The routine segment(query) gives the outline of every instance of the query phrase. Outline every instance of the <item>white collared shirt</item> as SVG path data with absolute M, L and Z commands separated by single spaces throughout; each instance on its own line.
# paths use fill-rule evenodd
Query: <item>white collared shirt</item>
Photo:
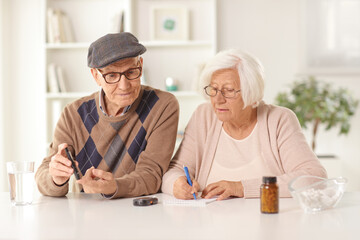
M 99 105 L 100 109 L 103 113 L 106 116 L 113 117 L 113 116 L 106 113 L 105 108 L 102 107 L 105 106 L 104 101 L 105 93 L 101 87 L 99 97 Z M 132 105 L 128 105 L 130 106 L 126 106 L 123 110 L 123 112 L 119 115 L 121 116 L 125 114 L 127 112 L 128 112 Z

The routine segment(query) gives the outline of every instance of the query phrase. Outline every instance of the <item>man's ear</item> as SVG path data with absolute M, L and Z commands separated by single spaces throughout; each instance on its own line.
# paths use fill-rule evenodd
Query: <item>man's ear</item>
M 93 77 L 98 85 L 99 86 L 101 86 L 100 77 L 98 72 L 95 68 L 91 68 L 91 73 Z
M 143 68 L 143 59 L 144 58 L 140 57 L 139 56 L 140 66 Z M 143 70 L 142 71 L 140 77 L 143 75 Z

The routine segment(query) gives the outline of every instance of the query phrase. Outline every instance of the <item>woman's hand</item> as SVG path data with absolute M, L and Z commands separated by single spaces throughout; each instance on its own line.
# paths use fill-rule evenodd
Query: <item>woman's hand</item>
M 174 182 L 173 191 L 174 198 L 175 197 L 179 199 L 184 199 L 188 200 L 190 199 L 194 199 L 193 192 L 197 197 L 197 192 L 199 191 L 200 187 L 197 181 L 193 179 L 192 180 L 192 187 L 188 184 L 187 179 L 185 176 L 181 176 Z
M 237 197 L 241 197 L 240 198 L 244 196 L 242 183 L 240 181 L 238 182 L 229 181 L 221 180 L 223 181 L 216 182 L 208 185 L 202 192 L 202 197 L 205 198 L 212 198 L 213 196 L 220 195 L 217 199 L 218 200 L 223 200 L 231 196 Z
M 107 195 L 113 195 L 117 190 L 117 185 L 112 173 L 111 172 L 107 172 L 99 169 L 95 169 L 94 167 L 90 167 L 86 172 L 84 176 L 79 180 L 76 182 L 82 185 L 85 193 L 101 193 Z

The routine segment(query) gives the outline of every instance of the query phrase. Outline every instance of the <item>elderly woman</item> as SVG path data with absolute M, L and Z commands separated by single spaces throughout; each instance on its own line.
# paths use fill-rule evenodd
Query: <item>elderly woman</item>
M 217 199 L 221 200 L 232 196 L 237 197 L 254 198 L 259 197 L 262 180 L 262 176 L 277 176 L 280 192 L 280 197 L 290 197 L 287 185 L 292 178 L 302 175 L 311 175 L 326 177 L 326 172 L 319 162 L 307 143 L 295 114 L 287 108 L 266 104 L 262 101 L 264 88 L 263 75 L 263 67 L 257 59 L 241 51 L 232 49 L 218 53 L 214 58 L 209 61 L 202 72 L 201 79 L 206 85 L 204 91 L 210 98 L 211 102 L 200 105 L 194 113 L 186 128 L 183 140 L 170 165 L 169 169 L 163 177 L 162 192 L 171 194 L 180 199 L 193 199 L 193 194 L 202 191 L 202 197 L 209 198 L 219 195 Z M 187 166 L 193 182 L 193 187 L 189 186 L 182 167 Z

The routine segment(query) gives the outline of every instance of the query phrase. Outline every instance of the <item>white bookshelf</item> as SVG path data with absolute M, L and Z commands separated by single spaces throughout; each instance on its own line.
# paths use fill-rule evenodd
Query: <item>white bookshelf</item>
M 62 92 L 60 93 L 47 93 L 46 96 L 48 100 L 54 100 L 71 99 L 76 99 L 80 98 L 84 96 L 90 95 L 93 92 Z
M 142 42 L 142 44 L 149 48 L 156 47 L 164 48 L 171 47 L 212 47 L 213 43 L 210 41 L 145 41 L 147 42 Z
M 43 70 L 44 85 L 48 84 L 47 68 L 49 64 L 55 64 L 63 69 L 66 92 L 45 92 L 47 129 L 46 140 L 47 145 L 51 140 L 54 128 L 63 107 L 70 102 L 99 90 L 87 66 L 87 53 L 89 45 L 98 38 L 110 32 L 112 17 L 123 10 L 124 14 L 124 30 L 132 32 L 147 49 L 144 55 L 144 72 L 147 85 L 164 90 L 166 77 L 173 77 L 178 83 L 178 91 L 173 93 L 178 99 L 182 108 L 182 101 L 186 102 L 181 110 L 184 112 L 191 101 L 195 104 L 202 102 L 202 96 L 196 91 L 198 87 L 197 81 L 200 70 L 200 66 L 217 52 L 216 10 L 217 0 L 43 0 L 44 45 L 45 63 Z M 189 14 L 188 19 L 188 40 L 154 40 L 151 36 L 151 16 L 153 7 L 167 7 L 186 8 Z M 75 42 L 54 43 L 47 41 L 47 12 L 48 8 L 59 9 L 67 15 L 73 28 Z M 183 126 L 194 109 L 192 108 L 187 112 L 181 113 L 180 119 L 184 115 Z
M 213 42 L 209 41 L 151 41 L 141 42 L 140 40 L 141 44 L 142 44 L 148 48 L 157 47 L 163 48 L 174 47 L 191 47 L 195 46 L 200 47 L 212 47 Z M 86 51 L 91 43 L 92 42 L 82 42 L 78 43 L 46 43 L 46 49 L 50 50 L 51 49 L 86 49 Z
M 77 42 L 75 43 L 46 43 L 46 48 L 47 50 L 64 49 L 62 50 L 69 49 L 88 49 L 90 42 Z

